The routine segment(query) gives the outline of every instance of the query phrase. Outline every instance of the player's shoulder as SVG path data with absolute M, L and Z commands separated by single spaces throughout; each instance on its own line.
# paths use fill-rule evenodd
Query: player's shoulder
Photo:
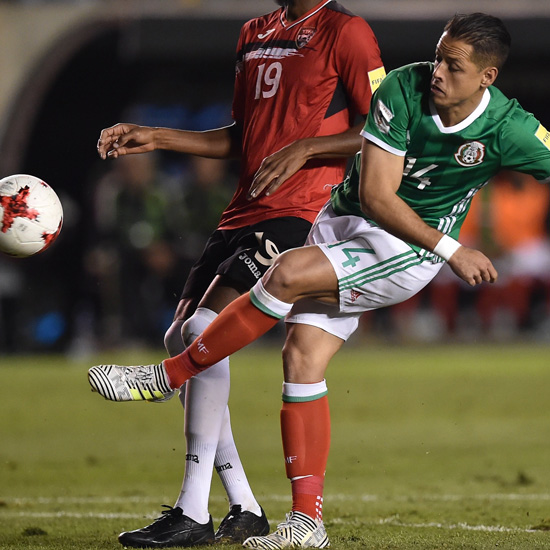
M 429 62 L 417 62 L 400 67 L 389 72 L 380 87 L 380 93 L 394 94 L 398 88 L 404 96 L 411 97 L 425 94 L 429 89 L 429 85 L 433 69 L 433 63 Z
M 255 33 L 258 29 L 262 30 L 267 26 L 271 25 L 280 20 L 281 15 L 283 7 L 276 10 L 253 18 L 247 21 L 242 25 L 241 30 L 241 34 L 251 33 Z
M 324 7 L 328 14 L 334 16 L 341 16 L 346 19 L 349 18 L 354 18 L 359 17 L 337 1 L 333 0 L 333 1 L 327 3 Z
M 433 70 L 433 62 L 417 62 L 405 65 L 398 68 L 394 69 L 388 73 L 388 77 L 404 82 L 415 83 L 424 82 L 431 79 L 431 77 Z
M 533 114 L 525 110 L 515 98 L 510 99 L 500 90 L 494 86 L 490 86 L 489 91 L 492 96 L 486 112 L 487 118 L 493 120 L 495 125 L 500 123 L 501 130 L 511 135 L 517 132 L 525 131 L 530 133 L 536 129 L 540 123 Z
M 366 20 L 362 17 L 354 13 L 338 2 L 333 0 L 324 6 L 323 7 L 320 13 L 325 16 L 325 19 L 332 22 L 335 26 L 346 27 L 346 29 L 352 29 L 363 30 L 367 29 L 372 32 L 372 31 Z

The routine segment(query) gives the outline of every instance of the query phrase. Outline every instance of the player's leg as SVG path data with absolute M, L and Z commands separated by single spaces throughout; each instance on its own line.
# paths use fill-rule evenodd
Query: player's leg
M 229 358 L 225 357 L 213 366 L 185 384 L 185 406 L 186 410 L 185 433 L 187 445 L 186 471 L 181 493 L 176 505 L 189 511 L 189 515 L 202 522 L 208 519 L 207 510 L 212 460 L 228 496 L 230 510 L 216 532 L 216 541 L 241 542 L 251 535 L 264 534 L 269 531 L 269 525 L 262 509 L 256 500 L 246 477 L 232 434 L 229 410 L 227 406 L 229 391 Z M 227 240 L 224 250 L 225 258 L 216 268 L 217 275 L 201 300 L 198 309 L 183 325 L 183 339 L 187 347 L 214 320 L 218 312 L 253 285 L 257 278 L 266 271 L 275 254 L 304 239 L 310 225 L 302 220 L 291 218 L 270 221 L 236 231 L 223 233 Z
M 287 477 L 291 481 L 292 497 L 292 510 L 274 532 L 266 536 L 249 538 L 243 545 L 249 548 L 284 548 L 288 546 L 324 548 L 330 544 L 323 523 L 323 489 L 330 444 L 330 419 L 325 372 L 330 360 L 343 344 L 344 340 L 316 326 L 304 324 L 290 324 L 283 354 L 285 381 L 283 385 L 283 403 L 281 411 L 281 429 Z M 350 322 L 352 332 L 358 324 L 353 317 Z
M 186 435 L 186 459 L 184 477 L 182 488 L 173 508 L 169 508 L 163 512 L 162 516 L 146 527 L 119 534 L 119 541 L 127 547 L 167 547 L 176 545 L 186 547 L 213 542 L 215 537 L 213 523 L 208 510 L 208 503 L 212 474 L 212 468 L 220 423 L 208 416 L 204 422 L 204 436 L 207 443 L 211 438 L 212 430 L 215 435 L 210 458 L 201 455 L 201 462 L 194 461 L 189 458 L 197 455 L 196 442 L 189 443 Z M 215 274 L 217 263 L 211 258 L 223 252 L 224 244 L 219 232 L 215 232 L 210 238 L 203 254 L 193 267 L 189 275 L 172 323 L 165 335 L 164 343 L 169 356 L 179 355 L 185 348 L 183 333 L 184 322 L 200 326 L 199 332 L 209 324 L 201 322 L 203 315 L 197 312 L 197 307 Z M 180 389 L 180 401 L 184 406 L 186 393 L 184 384 Z M 227 393 L 221 383 L 216 389 Z M 188 498 L 186 502 L 182 497 L 185 488 Z M 188 414 L 186 412 L 185 419 L 187 425 Z M 166 400 L 173 395 L 168 394 Z
M 92 388 L 107 399 L 118 401 L 146 399 L 153 400 L 162 398 L 174 388 L 178 388 L 189 379 L 214 364 L 244 347 L 264 334 L 289 312 L 294 302 L 304 297 L 311 297 L 335 304 L 338 299 L 338 281 L 331 264 L 323 252 L 316 245 L 290 250 L 280 255 L 265 276 L 266 286 L 259 280 L 248 295 L 242 296 L 230 304 L 185 352 L 158 365 L 127 367 L 109 364 L 89 369 L 89 380 Z M 279 299 L 276 295 L 284 297 L 288 302 Z
M 184 480 L 174 507 L 182 509 L 186 515 L 202 525 L 209 520 L 208 504 L 211 485 L 212 471 L 215 463 L 218 443 L 222 433 L 227 455 L 230 455 L 234 468 L 244 473 L 239 479 L 241 495 L 246 495 L 242 502 L 242 511 L 240 515 L 235 514 L 225 522 L 226 530 L 234 523 L 242 528 L 243 516 L 245 520 L 244 533 L 246 535 L 263 533 L 269 526 L 263 511 L 255 499 L 244 472 L 227 420 L 229 413 L 227 405 L 230 385 L 229 376 L 229 358 L 224 358 L 210 369 L 182 386 L 180 390 L 180 400 L 185 409 L 184 433 L 186 441 L 186 458 Z M 193 269 L 186 283 L 173 325 L 182 320 L 179 338 L 184 348 L 203 331 L 224 307 L 240 295 L 247 285 L 235 284 L 217 275 L 221 265 L 234 255 L 239 244 L 235 237 L 240 231 L 226 232 L 216 231 L 210 239 L 202 256 Z M 209 286 L 204 285 L 208 280 L 213 280 Z M 214 538 L 219 538 L 217 531 Z
M 321 250 L 314 245 L 299 249 L 290 250 L 280 255 L 261 281 L 254 286 L 249 295 L 241 296 L 221 312 L 216 319 L 184 353 L 163 362 L 168 383 L 174 387 L 207 368 L 228 354 L 232 354 L 244 347 L 264 334 L 289 312 L 293 303 L 305 297 L 311 297 L 329 303 L 338 303 L 338 282 L 331 264 Z
M 223 532 L 227 540 L 234 538 L 235 530 L 239 530 L 241 541 L 252 534 L 263 533 L 270 528 L 265 515 L 255 498 L 248 482 L 233 438 L 229 420 L 228 400 L 230 383 L 229 376 L 229 358 L 224 358 L 212 367 L 186 383 L 180 397 L 185 408 L 186 467 L 182 487 L 176 505 L 184 510 L 186 514 L 202 523 L 208 520 L 208 502 L 210 490 L 212 470 L 215 465 L 219 472 L 227 492 L 230 505 L 238 507 L 238 512 L 234 507 L 230 517 L 223 520 Z M 193 341 L 218 315 L 215 311 L 204 306 L 219 307 L 232 301 L 234 297 L 239 295 L 235 289 L 214 283 L 207 293 L 209 299 L 203 301 L 193 316 L 183 324 L 183 339 L 186 344 Z M 237 481 L 230 485 L 226 483 L 227 472 L 219 471 L 217 467 L 221 460 L 230 465 L 231 471 L 240 472 Z M 215 533 L 216 540 L 223 538 L 219 528 Z M 223 453 L 220 459 L 218 448 L 223 440 Z
M 229 285 L 242 291 L 248 291 L 265 272 L 280 252 L 303 244 L 311 226 L 309 222 L 298 218 L 284 217 L 265 221 L 240 230 L 231 242 L 236 252 L 218 267 L 216 288 L 222 285 Z M 253 534 L 265 534 L 269 532 L 269 526 L 265 514 L 255 498 L 248 481 L 234 441 L 231 427 L 229 408 L 226 407 L 220 431 L 214 466 L 227 493 L 229 504 L 229 511 L 216 532 L 216 541 L 240 543 Z M 200 306 L 206 306 L 220 312 L 225 304 L 217 301 L 216 294 L 208 290 Z

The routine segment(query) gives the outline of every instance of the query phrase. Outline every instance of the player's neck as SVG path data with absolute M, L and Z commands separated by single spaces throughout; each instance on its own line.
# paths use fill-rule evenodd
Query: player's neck
M 286 8 L 285 13 L 286 20 L 289 22 L 293 22 L 300 18 L 318 4 L 320 3 L 320 0 L 290 0 Z
M 470 116 L 478 107 L 480 105 L 483 98 L 483 91 L 478 95 L 472 96 L 466 101 L 449 106 L 436 105 L 436 110 L 444 127 L 452 127 L 460 123 Z

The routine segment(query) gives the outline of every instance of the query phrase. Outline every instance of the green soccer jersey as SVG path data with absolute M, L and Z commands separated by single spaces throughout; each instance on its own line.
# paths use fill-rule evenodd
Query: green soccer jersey
M 473 197 L 500 169 L 507 169 L 527 173 L 541 181 L 550 182 L 550 134 L 533 115 L 523 110 L 516 100 L 509 100 L 495 87 L 488 88 L 476 110 L 459 124 L 451 127 L 444 127 L 430 99 L 430 84 L 434 63 L 425 62 L 408 65 L 389 73 L 373 97 L 370 113 L 361 135 L 390 153 L 405 157 L 403 177 L 397 194 L 429 225 L 457 239 Z M 360 158 L 358 154 L 351 170 L 343 183 L 332 190 L 332 206 L 338 215 L 351 214 L 366 217 L 360 209 L 358 193 Z

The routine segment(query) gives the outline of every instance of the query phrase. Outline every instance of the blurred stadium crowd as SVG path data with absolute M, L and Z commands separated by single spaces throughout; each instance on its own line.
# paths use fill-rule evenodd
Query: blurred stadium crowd
M 195 46 L 202 56 L 189 52 L 192 32 L 164 32 L 164 45 L 154 41 L 159 28 L 131 23 L 114 31 L 110 26 L 104 35 L 82 47 L 43 96 L 24 152 L 12 171 L 32 173 L 47 180 L 59 193 L 65 209 L 65 226 L 57 243 L 42 256 L 21 261 L 0 255 L 0 353 L 55 351 L 82 354 L 109 347 L 140 346 L 161 347 L 187 273 L 233 193 L 238 164 L 158 153 L 102 162 L 95 154 L 95 143 L 102 128 L 119 121 L 202 130 L 229 123 L 234 47 L 240 22 L 227 31 L 228 39 L 216 31 L 199 32 L 198 37 L 214 35 L 231 43 L 220 56 L 202 41 Z M 460 241 L 480 248 L 492 258 L 500 274 L 498 284 L 469 288 L 446 268 L 420 295 L 399 306 L 365 315 L 357 338 L 411 342 L 508 340 L 526 338 L 550 343 L 550 189 L 516 173 L 503 173 L 476 195 Z M 550 110 L 540 100 L 547 77 L 539 71 L 540 87 L 532 86 L 522 77 L 535 68 L 520 58 L 503 82 L 506 93 L 517 94 L 527 110 L 534 110 L 546 125 L 550 124 Z M 388 70 L 408 61 L 390 51 L 392 37 L 387 28 L 374 26 Z M 4 0 L 1 4 L 49 4 L 49 0 Z M 122 83 L 111 94 L 104 91 L 117 80 Z M 69 0 L 61 3 L 92 4 L 92 0 Z M 179 52 L 173 53 L 179 39 L 184 43 Z M 262 2 L 266 12 L 274 2 Z M 133 41 L 134 32 L 143 42 Z

